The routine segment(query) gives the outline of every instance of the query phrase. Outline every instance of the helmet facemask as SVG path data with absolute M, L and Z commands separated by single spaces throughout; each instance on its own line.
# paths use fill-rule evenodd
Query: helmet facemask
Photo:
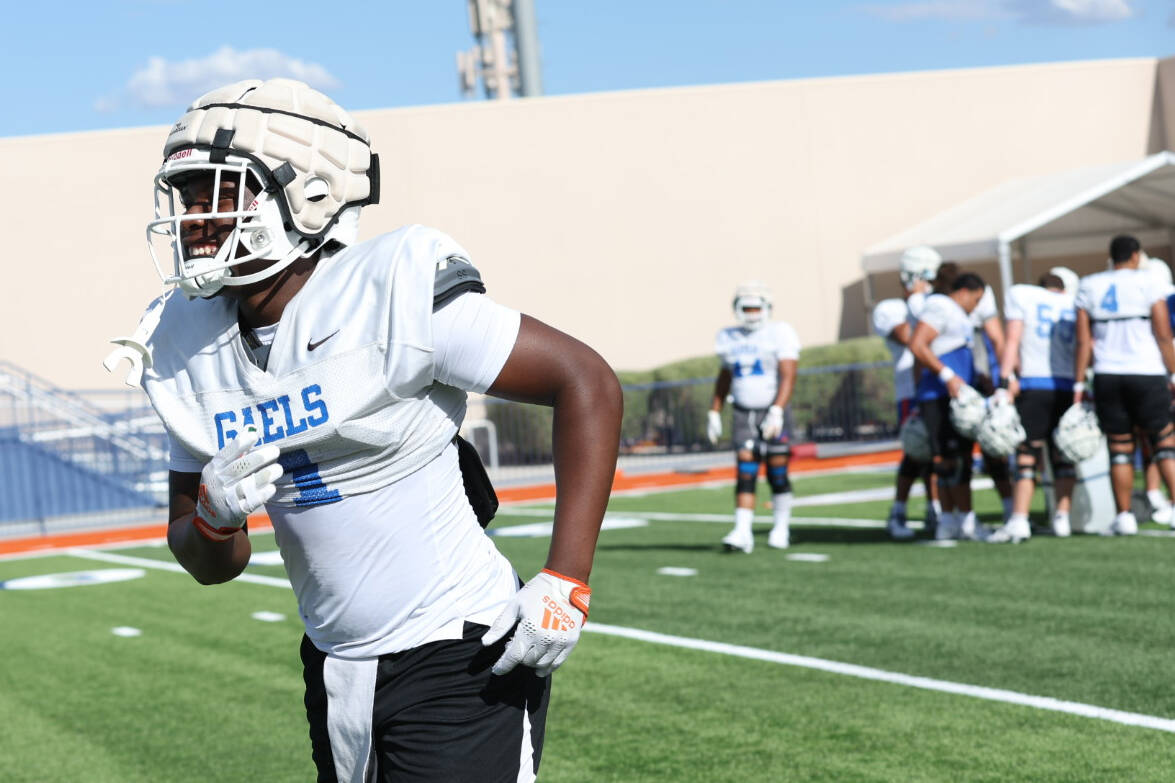
M 756 281 L 748 281 L 739 285 L 736 289 L 733 300 L 733 308 L 736 319 L 743 328 L 750 330 L 756 330 L 768 323 L 771 314 L 772 302 L 769 290 L 763 283 Z
M 155 218 L 147 227 L 149 245 L 156 268 L 165 284 L 176 284 L 189 298 L 213 296 L 224 286 L 244 286 L 271 277 L 299 258 L 314 254 L 324 242 L 311 243 L 296 233 L 287 231 L 278 200 L 264 188 L 265 173 L 247 159 L 229 155 L 223 163 L 209 163 L 207 152 L 188 149 L 172 155 L 155 177 Z M 173 274 L 167 275 L 162 259 L 170 252 Z M 273 262 L 255 270 L 261 260 Z

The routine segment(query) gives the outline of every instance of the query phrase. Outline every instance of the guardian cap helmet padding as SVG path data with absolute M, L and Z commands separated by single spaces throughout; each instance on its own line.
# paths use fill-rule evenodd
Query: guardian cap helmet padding
M 927 246 L 915 246 L 905 250 L 900 257 L 899 266 L 899 274 L 902 284 L 907 290 L 912 289 L 918 280 L 930 282 L 936 278 L 938 270 L 942 262 L 942 257 L 936 250 Z
M 188 297 L 214 295 L 223 285 L 243 286 L 270 277 L 300 257 L 309 257 L 331 240 L 350 245 L 357 239 L 359 208 L 379 201 L 378 157 L 371 152 L 368 134 L 350 115 L 324 95 L 294 79 L 244 80 L 212 91 L 196 100 L 170 131 L 164 146 L 164 161 L 155 178 L 156 218 L 147 225 L 148 242 L 158 270 L 165 283 L 178 285 Z M 191 255 L 181 240 L 185 221 L 232 221 L 232 230 L 213 255 Z M 213 186 L 207 211 L 188 213 L 179 196 L 180 185 L 198 175 L 206 176 Z M 259 271 L 236 276 L 230 267 L 261 259 L 273 262 Z M 235 183 L 232 209 L 224 209 L 222 189 L 228 181 Z M 175 274 L 166 275 L 161 259 L 169 243 Z
M 771 293 L 766 285 L 758 281 L 748 281 L 739 285 L 736 289 L 733 301 L 733 307 L 736 318 L 739 324 L 744 327 L 752 330 L 760 328 L 769 321 L 772 307 Z M 747 312 L 756 308 L 758 312 Z

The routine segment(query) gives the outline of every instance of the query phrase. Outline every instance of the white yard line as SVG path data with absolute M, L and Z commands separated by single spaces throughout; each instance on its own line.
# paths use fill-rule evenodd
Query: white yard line
M 794 655 L 756 648 L 677 636 L 592 622 L 584 626 L 585 631 L 626 638 L 656 644 L 696 650 L 811 669 L 870 680 L 1018 705 L 1175 733 L 1175 720 L 1017 692 L 915 676 L 805 656 Z
M 1011 691 L 910 675 L 823 659 L 719 642 L 668 635 L 654 632 L 593 622 L 585 626 L 586 631 L 650 643 L 689 649 L 822 671 L 835 674 L 1033 708 L 1175 733 L 1175 720 Z M 87 549 L 77 548 L 61 552 L 80 558 L 119 563 L 172 572 L 185 573 L 178 564 Z M 290 589 L 288 579 L 242 574 L 236 580 Z

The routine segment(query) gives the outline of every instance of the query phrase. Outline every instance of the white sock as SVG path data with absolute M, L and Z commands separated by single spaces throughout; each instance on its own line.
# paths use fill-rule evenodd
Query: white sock
M 773 495 L 773 515 L 775 527 L 785 527 L 789 524 L 794 495 L 790 492 Z
M 1125 511 L 1119 512 L 1116 516 L 1116 520 L 1127 520 L 1136 521 L 1135 517 L 1131 511 Z
M 735 508 L 735 529 L 739 531 L 751 531 L 754 513 L 753 509 L 739 508 Z
M 1069 512 L 1065 511 L 1058 511 L 1053 515 L 1054 523 L 1059 522 L 1066 524 L 1070 522 L 1070 517 Z
M 931 501 L 931 506 L 937 516 L 941 516 L 943 513 L 942 505 L 940 500 L 935 499 Z
M 966 512 L 956 511 L 956 518 L 961 529 L 968 532 L 975 531 L 977 520 L 974 510 Z
M 892 514 L 905 516 L 907 509 L 907 503 L 904 501 L 895 501 L 892 506 Z
M 1166 497 L 1161 490 L 1157 489 L 1153 490 L 1148 490 L 1146 495 L 1153 508 L 1160 509 L 1169 505 Z
M 1027 525 L 1029 520 L 1028 515 L 1029 514 L 1013 512 L 1009 517 L 1008 524 L 1023 524 Z

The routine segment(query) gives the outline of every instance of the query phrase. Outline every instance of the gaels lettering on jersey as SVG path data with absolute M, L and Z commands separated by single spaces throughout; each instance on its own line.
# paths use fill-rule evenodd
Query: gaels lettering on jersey
M 297 435 L 311 428 L 320 426 L 329 420 L 329 411 L 319 384 L 312 384 L 302 389 L 299 395 L 301 406 L 298 417 L 295 422 L 295 413 L 290 395 L 282 395 L 274 399 L 265 400 L 244 408 L 239 411 L 233 410 L 224 411 L 214 414 L 214 422 L 217 434 L 218 448 L 223 448 L 227 441 L 237 437 L 237 429 L 230 429 L 230 425 L 257 426 L 260 421 L 261 443 L 268 443 Z

